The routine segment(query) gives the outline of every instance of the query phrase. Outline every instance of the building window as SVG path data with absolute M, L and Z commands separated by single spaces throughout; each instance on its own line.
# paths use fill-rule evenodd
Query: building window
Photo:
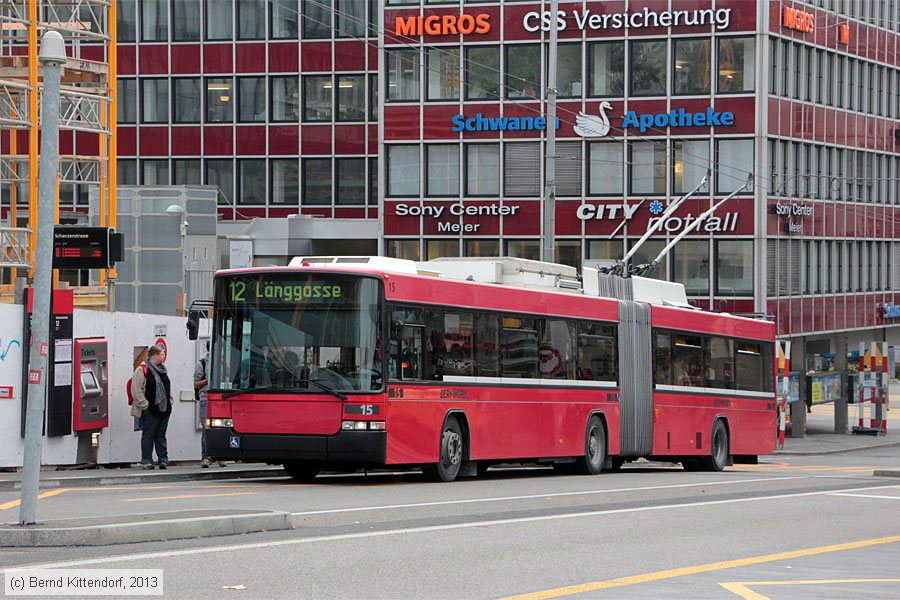
M 581 249 L 581 240 L 556 240 L 555 247 L 555 263 L 566 265 L 576 268 L 580 270 L 582 262 Z
M 556 193 L 557 197 L 572 196 L 580 197 L 582 193 L 583 174 L 582 170 L 583 166 L 582 145 L 581 141 L 570 141 L 568 142 L 557 142 L 556 149 L 557 160 L 556 167 Z
M 466 164 L 466 183 L 465 196 L 498 196 L 500 187 L 499 144 L 465 144 Z
M 275 159 L 271 160 L 271 178 L 270 182 L 271 198 L 271 204 L 298 206 L 299 202 L 299 182 L 300 178 L 298 161 L 294 158 L 289 159 Z
M 387 196 L 415 196 L 419 194 L 419 180 L 420 176 L 419 159 L 419 147 L 415 145 L 392 145 L 387 147 Z
M 132 159 L 122 159 L 117 161 L 117 185 L 137 185 L 137 161 Z M 19 201 L 27 201 L 28 185 L 20 186 Z M 23 174 L 20 169 L 20 176 L 28 174 L 26 173 Z M 22 193 L 21 187 L 24 187 L 24 196 Z
M 302 205 L 332 205 L 332 176 L 331 159 L 309 159 L 303 159 L 303 186 Z
M 504 195 L 508 197 L 535 197 L 541 195 L 541 144 L 537 142 L 504 143 Z
M 331 0 L 319 0 L 314 2 L 306 1 L 301 2 L 303 17 L 302 21 L 303 25 L 303 39 L 327 39 L 331 38 L 332 32 L 332 26 L 331 17 L 332 13 Z
M 454 100 L 459 98 L 460 83 L 459 78 L 459 48 L 436 47 L 427 49 L 427 100 Z
M 368 78 L 368 117 L 370 121 L 377 122 L 379 118 L 378 85 L 378 79 L 376 74 L 370 74 Z
M 557 80 L 558 98 L 581 98 L 583 86 L 582 81 L 583 76 L 582 63 L 582 43 L 562 44 L 558 45 L 557 68 Z
M 201 161 L 198 159 L 190 159 L 186 160 L 173 160 L 173 185 L 200 185 L 202 180 L 201 177 Z
M 710 167 L 709 154 L 709 140 L 704 139 L 700 140 L 689 140 L 681 141 L 673 140 L 673 168 L 672 172 L 673 182 L 673 193 L 681 195 L 688 192 L 700 184 Z M 707 183 L 698 191 L 707 192 L 709 188 Z
M 168 0 L 140 0 L 141 9 L 142 41 L 168 41 Z
M 366 102 L 365 75 L 337 75 L 338 88 L 337 89 L 338 121 L 365 121 Z
M 364 37 L 366 30 L 366 0 L 337 0 L 337 9 L 334 11 L 336 20 L 337 37 Z
M 459 257 L 459 241 L 456 239 L 438 239 L 436 240 L 426 240 L 426 260 L 431 260 L 444 257 Z
M 536 44 L 520 45 L 506 45 L 506 97 L 510 99 L 541 99 L 541 46 Z
M 219 200 L 220 204 L 231 204 L 234 202 L 233 185 L 233 161 L 230 159 L 217 159 L 213 160 L 206 160 L 205 171 L 206 185 L 213 185 L 218 187 L 221 193 Z
M 464 255 L 467 257 L 495 257 L 500 256 L 500 245 L 499 240 L 466 239 L 464 242 Z
M 117 42 L 132 42 L 136 41 L 136 29 L 137 21 L 135 0 L 117 0 Z
M 631 42 L 631 96 L 665 96 L 667 87 L 666 69 L 667 65 L 667 43 L 663 41 L 643 41 L 639 42 Z
M 173 0 L 172 9 L 173 41 L 192 41 L 200 39 L 201 25 L 201 13 L 197 8 L 196 3 L 192 0 Z
M 205 27 L 207 40 L 229 40 L 233 39 L 233 23 L 232 0 L 207 0 L 205 3 L 206 15 Z
M 332 121 L 332 77 L 329 75 L 325 76 L 303 76 L 304 88 L 304 108 L 303 115 L 305 121 Z
M 210 123 L 229 122 L 233 122 L 233 84 L 231 78 L 206 78 L 207 99 L 206 108 L 206 122 Z
M 719 50 L 717 54 L 719 77 L 719 81 L 717 91 L 721 94 L 733 94 L 751 92 L 756 88 L 756 58 L 755 47 L 753 38 L 719 38 Z
M 298 23 L 298 4 L 297 0 L 269 0 L 270 12 L 270 37 L 273 39 L 297 39 L 299 30 Z
M 430 197 L 441 196 L 459 196 L 459 146 L 455 144 L 449 145 L 439 144 L 441 145 L 431 144 L 425 146 L 427 175 L 426 188 L 426 195 Z
M 709 295 L 710 256 L 708 240 L 681 240 L 672 250 L 672 281 L 684 284 L 687 295 Z
M 178 123 L 199 123 L 201 120 L 202 103 L 200 78 L 176 78 L 172 80 L 173 90 L 174 108 L 173 122 Z
M 420 261 L 420 249 L 419 240 L 415 239 L 396 239 L 392 240 L 386 239 L 385 244 L 386 256 L 397 258 L 416 261 Z
M 531 260 L 540 260 L 541 249 L 539 240 L 505 240 L 505 256 L 520 258 Z
M 137 122 L 137 79 L 120 79 L 117 80 L 117 122 L 121 124 L 129 124 Z
M 288 76 L 284 77 L 270 77 L 271 93 L 271 119 L 275 122 L 297 122 L 299 119 L 299 81 L 297 76 Z
M 596 142 L 588 144 L 589 170 L 588 195 L 621 195 L 623 191 L 623 185 L 625 168 L 622 143 L 618 142 Z
M 164 123 L 168 122 L 168 105 L 169 101 L 168 92 L 168 79 L 153 79 L 147 78 L 141 80 L 142 95 L 141 110 L 142 123 Z
M 238 122 L 264 122 L 266 119 L 266 82 L 265 77 L 238 77 Z
M 717 140 L 716 149 L 716 164 L 717 176 L 716 193 L 723 194 L 731 193 L 745 185 L 749 174 L 753 172 L 754 165 L 753 139 L 726 140 Z M 795 169 L 800 167 L 795 164 Z
M 239 39 L 244 40 L 257 40 L 265 38 L 266 8 L 267 0 L 237 0 L 237 12 L 238 34 Z
M 386 50 L 387 60 L 388 86 L 387 101 L 397 101 L 418 100 L 419 96 L 420 54 L 418 49 Z
M 595 96 L 606 97 L 615 96 L 619 97 L 624 95 L 625 51 L 624 42 L 599 42 L 589 44 L 588 48 L 589 90 L 589 96 Z
M 631 173 L 630 182 L 630 194 L 666 194 L 666 149 L 664 143 L 650 142 L 630 142 Z
M 656 258 L 663 249 L 666 243 L 665 240 L 650 239 L 637 249 L 630 260 L 630 264 L 634 266 L 648 264 Z M 648 277 L 663 280 L 668 280 L 668 257 L 664 257 L 656 270 L 648 275 Z M 633 247 L 638 240 L 629 240 L 629 247 Z
M 343 205 L 364 205 L 366 201 L 365 189 L 366 185 L 366 158 L 336 158 L 336 167 L 335 180 L 337 184 L 337 191 L 336 204 Z
M 141 185 L 169 185 L 169 163 L 167 159 L 160 160 L 141 160 L 141 170 L 142 174 L 141 181 Z
M 371 205 L 377 205 L 379 200 L 378 191 L 378 159 L 373 157 L 368 159 L 368 180 L 369 184 L 368 197 L 368 203 Z
M 716 241 L 716 295 L 741 296 L 753 296 L 753 240 L 739 240 L 737 241 Z
M 481 99 L 488 100 L 498 100 L 500 91 L 500 46 L 473 46 L 465 49 L 466 59 L 464 63 L 466 94 L 466 99 L 473 100 Z
M 711 41 L 707 39 L 679 39 L 674 41 L 674 93 L 683 95 L 690 94 L 708 94 L 710 90 L 710 77 Z
M 266 165 L 264 159 L 243 159 L 238 161 L 239 169 L 239 191 L 237 201 L 238 204 L 266 204 Z

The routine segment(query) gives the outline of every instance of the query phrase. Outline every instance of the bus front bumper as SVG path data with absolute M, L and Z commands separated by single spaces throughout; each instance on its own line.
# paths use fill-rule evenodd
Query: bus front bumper
M 341 431 L 334 435 L 288 435 L 266 434 L 241 434 L 230 428 L 210 428 L 206 430 L 208 453 L 213 460 L 237 460 L 270 462 L 277 463 L 289 460 L 304 460 L 340 463 L 360 463 L 384 465 L 386 458 L 386 431 Z

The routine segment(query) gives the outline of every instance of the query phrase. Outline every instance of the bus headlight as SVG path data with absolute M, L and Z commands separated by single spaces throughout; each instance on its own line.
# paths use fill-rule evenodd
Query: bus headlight
M 207 418 L 206 421 L 206 426 L 209 428 L 215 427 L 218 428 L 233 428 L 233 419 L 213 418 Z

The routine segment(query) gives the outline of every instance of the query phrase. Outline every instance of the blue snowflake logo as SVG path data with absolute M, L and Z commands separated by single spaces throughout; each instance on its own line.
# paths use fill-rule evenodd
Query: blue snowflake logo
M 660 200 L 655 200 L 650 203 L 649 209 L 653 215 L 657 215 L 663 212 L 664 208 L 663 204 Z

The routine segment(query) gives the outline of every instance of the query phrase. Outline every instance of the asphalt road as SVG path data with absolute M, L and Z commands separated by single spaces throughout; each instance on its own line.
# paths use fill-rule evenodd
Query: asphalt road
M 41 519 L 211 508 L 274 509 L 294 512 L 294 531 L 100 548 L 0 549 L 0 566 L 42 565 L 63 568 L 163 568 L 166 597 L 222 598 L 495 598 L 543 592 L 539 597 L 625 598 L 900 598 L 900 478 L 873 478 L 872 470 L 900 468 L 897 448 L 834 456 L 772 459 L 761 465 L 738 465 L 720 473 L 691 473 L 663 464 L 647 464 L 597 476 L 561 476 L 548 469 L 493 469 L 486 477 L 445 484 L 427 483 L 419 474 L 327 476 L 310 485 L 295 485 L 285 478 L 70 489 L 39 501 Z M 2 493 L 0 507 L 17 494 Z M 15 519 L 0 509 L 0 520 Z

